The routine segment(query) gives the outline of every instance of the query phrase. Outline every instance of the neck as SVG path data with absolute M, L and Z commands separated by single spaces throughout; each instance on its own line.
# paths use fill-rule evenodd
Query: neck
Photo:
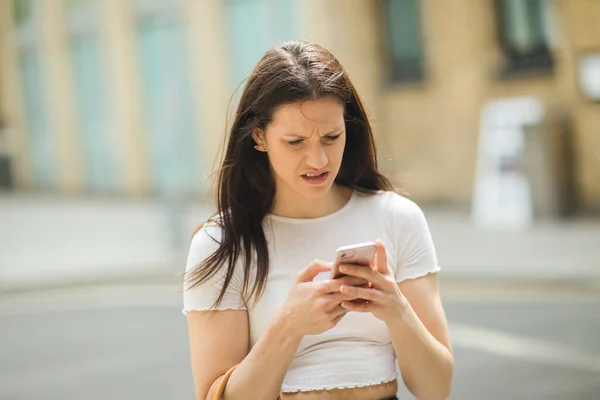
M 352 194 L 352 189 L 347 188 L 334 185 L 324 197 L 309 198 L 290 192 L 276 191 L 273 209 L 271 213 L 278 216 L 290 218 L 307 219 L 322 217 L 333 213 L 339 210 L 345 206 L 349 200 Z

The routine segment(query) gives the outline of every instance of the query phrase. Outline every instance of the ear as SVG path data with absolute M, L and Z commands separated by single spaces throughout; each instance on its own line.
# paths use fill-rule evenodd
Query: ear
M 266 147 L 266 141 L 265 134 L 263 130 L 259 128 L 254 128 L 252 135 L 252 137 L 257 145 L 264 147 Z

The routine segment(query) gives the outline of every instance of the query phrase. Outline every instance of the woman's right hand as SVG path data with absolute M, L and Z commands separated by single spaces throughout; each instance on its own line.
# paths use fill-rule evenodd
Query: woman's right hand
M 356 286 L 365 284 L 366 280 L 356 277 L 346 276 L 332 280 L 312 281 L 320 273 L 332 270 L 330 264 L 319 260 L 315 260 L 298 274 L 296 280 L 292 286 L 287 298 L 280 311 L 281 320 L 290 330 L 292 335 L 301 337 L 305 335 L 319 334 L 332 328 L 345 316 L 345 311 L 341 306 L 341 301 L 352 301 L 356 298 L 338 292 L 342 285 Z

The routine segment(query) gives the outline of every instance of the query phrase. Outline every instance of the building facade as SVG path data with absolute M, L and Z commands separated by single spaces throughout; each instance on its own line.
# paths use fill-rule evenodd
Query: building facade
M 573 164 L 567 177 L 582 210 L 600 209 L 600 104 L 582 94 L 580 60 L 587 55 L 600 53 L 600 3 L 592 0 L 270 0 L 9 0 L 0 2 L 0 110 L 1 133 L 0 154 L 10 161 L 10 186 L 18 190 L 141 196 L 173 193 L 200 198 L 210 192 L 210 172 L 214 169 L 228 118 L 235 108 L 235 92 L 266 49 L 285 40 L 302 38 L 320 43 L 336 54 L 350 74 L 368 108 L 377 137 L 381 167 L 417 201 L 468 205 L 473 195 L 481 110 L 490 99 L 532 95 L 544 103 L 551 126 L 568 126 Z

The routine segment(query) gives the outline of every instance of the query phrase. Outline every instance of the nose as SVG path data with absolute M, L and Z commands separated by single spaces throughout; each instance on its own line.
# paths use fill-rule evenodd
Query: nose
M 327 165 L 328 161 L 327 154 L 323 145 L 319 143 L 311 146 L 306 157 L 306 161 L 308 166 L 318 170 L 323 168 Z

